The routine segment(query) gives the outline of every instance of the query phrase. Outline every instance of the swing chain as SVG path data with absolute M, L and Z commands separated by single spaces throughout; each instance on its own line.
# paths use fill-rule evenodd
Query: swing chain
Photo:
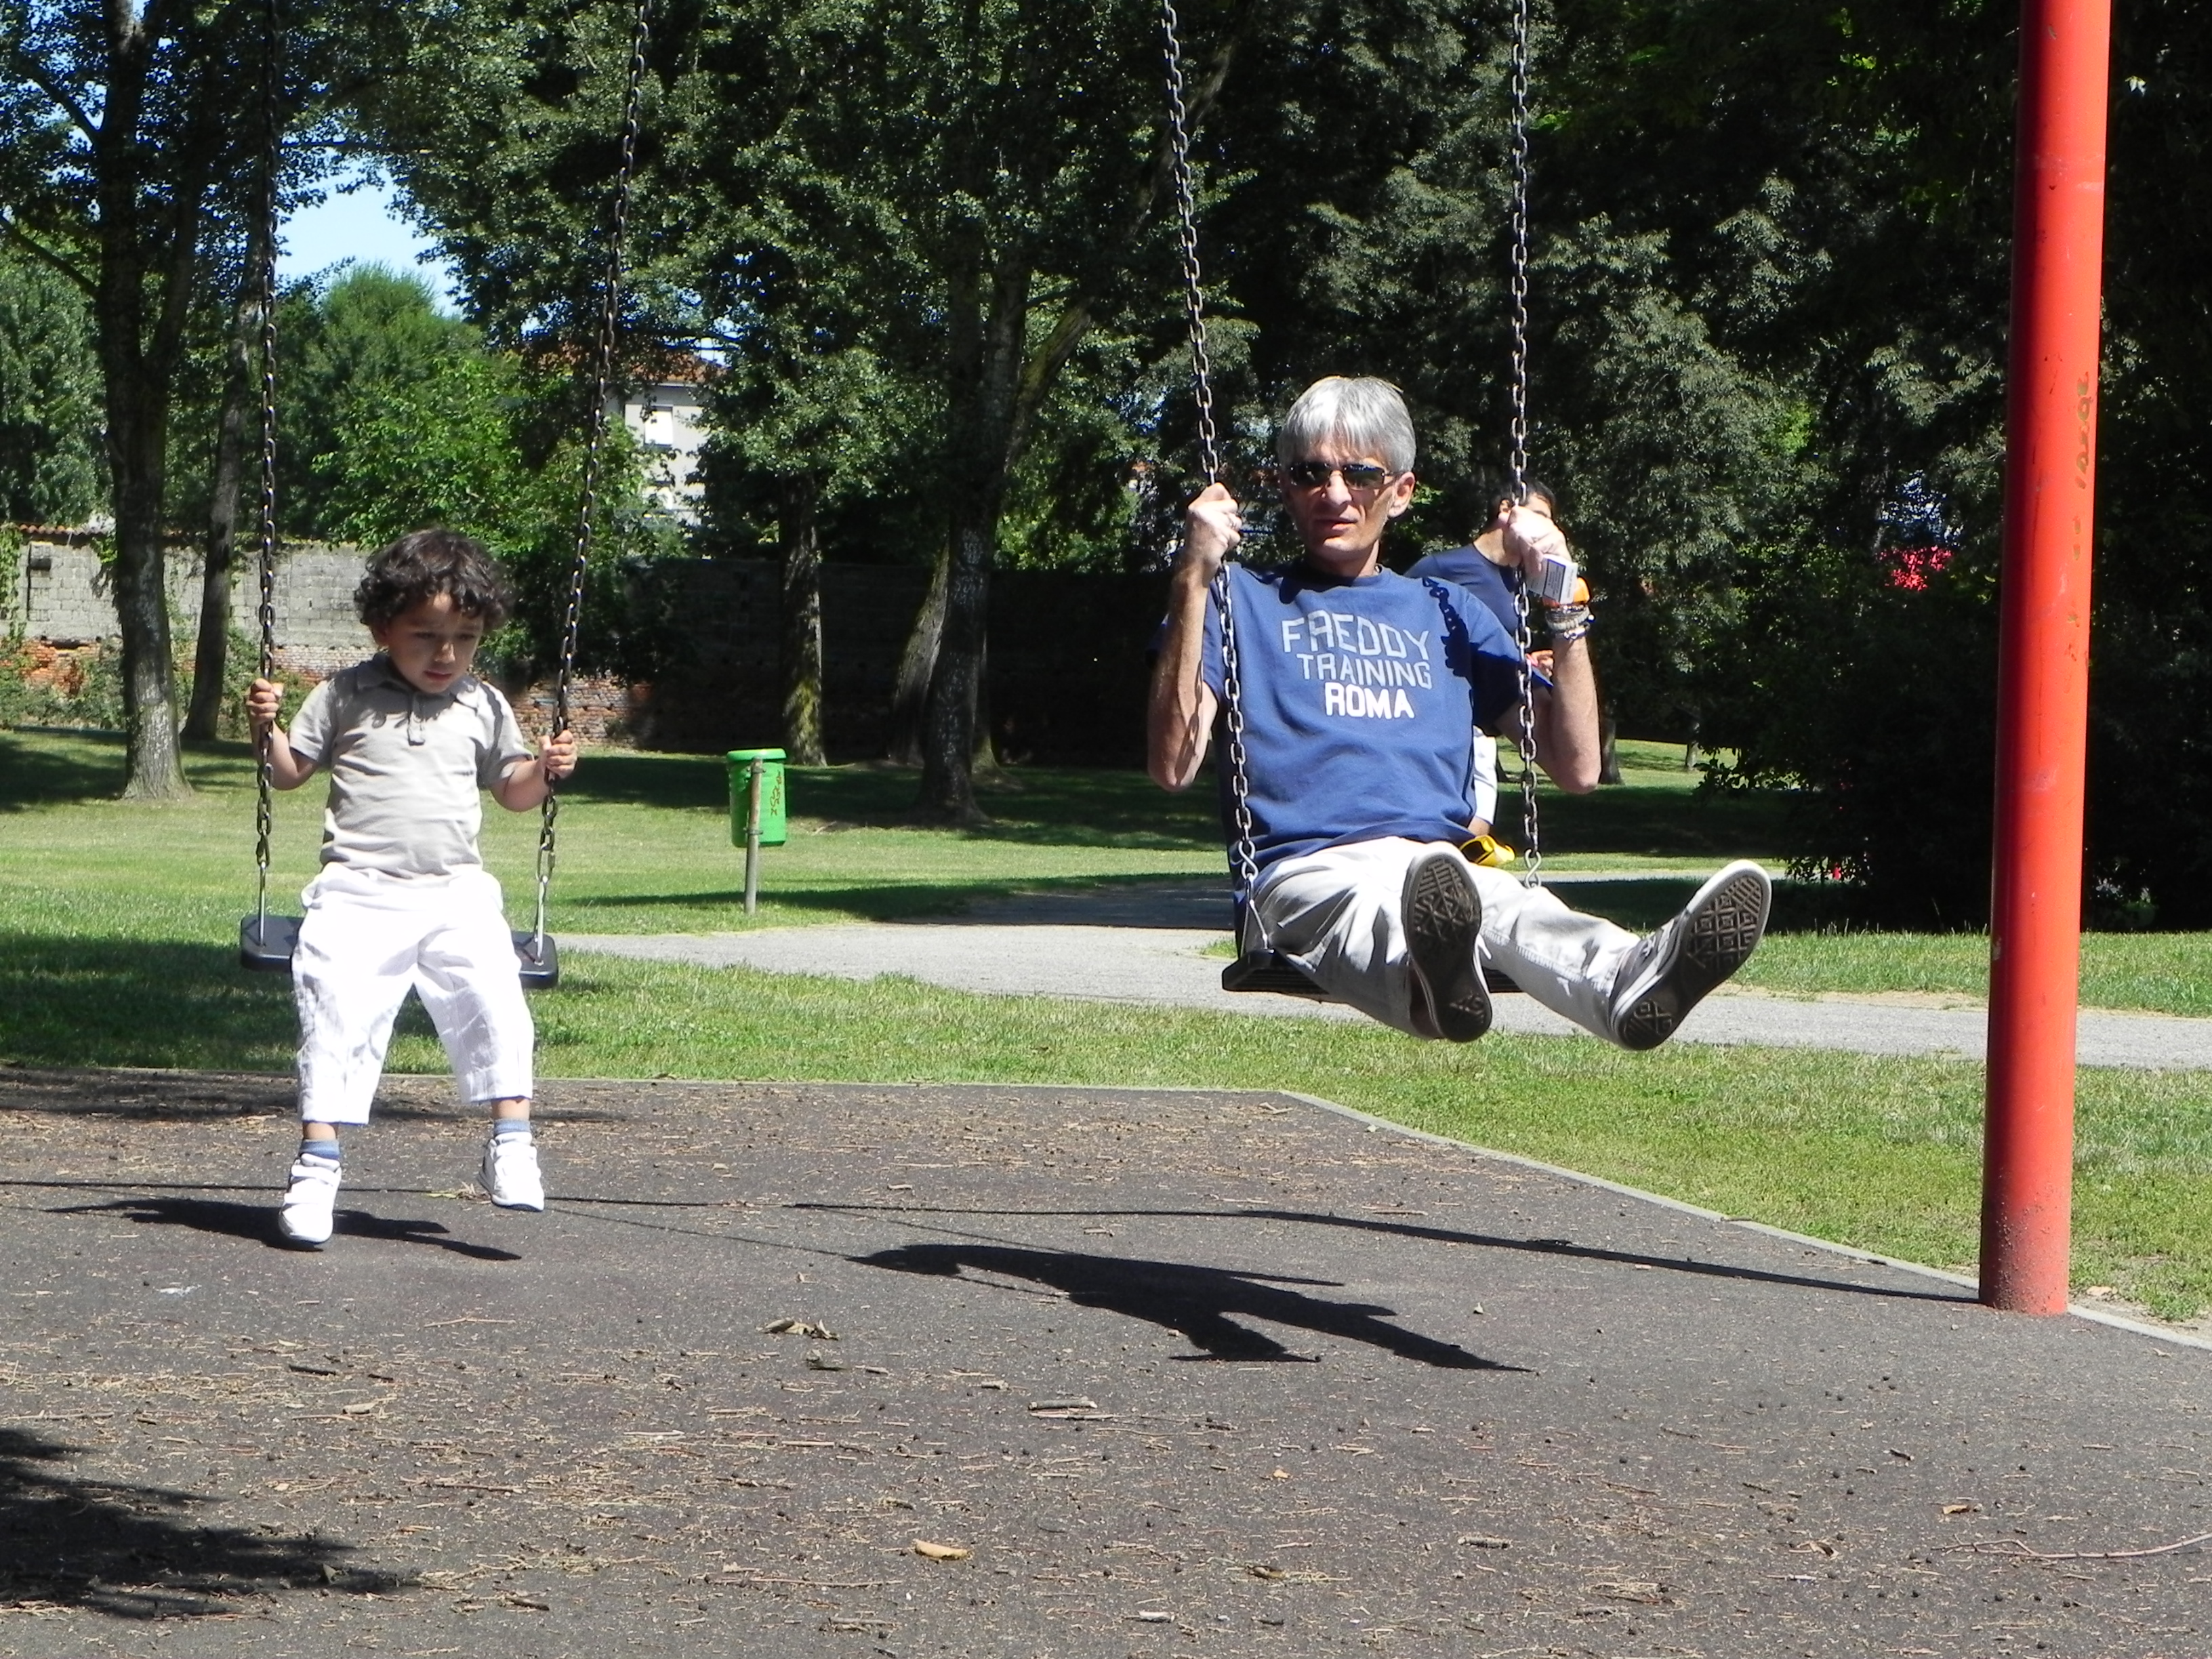
M 1194 367 L 1194 387 L 1198 418 L 1198 434 L 1202 467 L 1209 483 L 1219 481 L 1221 471 L 1212 392 L 1195 218 L 1194 194 L 1188 155 L 1188 135 L 1178 17 L 1173 0 L 1162 0 L 1162 17 L 1170 124 L 1170 160 L 1184 285 L 1184 301 Z
M 1529 126 L 1529 58 L 1530 0 L 1516 0 L 1511 43 L 1510 144 L 1511 180 L 1510 282 L 1511 346 L 1510 455 L 1509 466 L 1512 499 L 1516 505 L 1526 502 L 1528 458 L 1529 195 L 1531 184 Z
M 1511 42 L 1510 146 L 1511 183 L 1510 297 L 1511 342 L 1510 455 L 1510 499 L 1516 507 L 1528 501 L 1528 295 L 1530 164 L 1529 94 L 1530 0 L 1516 0 Z M 1523 884 L 1533 888 L 1542 884 L 1537 792 L 1534 691 L 1528 657 L 1532 646 L 1529 599 L 1524 582 L 1516 588 L 1520 696 L 1517 736 L 1526 860 Z
M 1230 769 L 1233 822 L 1236 834 L 1234 851 L 1238 886 L 1249 903 L 1257 883 L 1258 874 L 1245 744 L 1245 721 L 1242 702 L 1241 672 L 1230 595 L 1231 568 L 1226 560 L 1213 581 L 1212 592 L 1221 620 L 1224 728 Z
M 1218 482 L 1222 470 L 1212 392 L 1189 149 L 1178 16 L 1173 0 L 1162 0 L 1161 12 L 1169 115 L 1170 152 L 1202 467 L 1209 483 Z M 1248 902 L 1258 878 L 1242 702 L 1241 673 L 1234 623 L 1230 568 L 1225 559 L 1210 588 L 1221 627 L 1224 728 L 1229 762 L 1237 880 Z
M 279 161 L 279 82 L 282 71 L 281 0 L 268 0 L 263 104 L 264 152 L 260 210 L 264 254 L 256 275 L 259 317 L 259 382 L 261 417 L 258 617 L 260 635 L 258 678 L 272 680 L 276 671 L 275 581 L 276 462 L 276 276 Z M 271 775 L 274 723 L 259 735 L 257 744 L 256 862 L 258 936 L 265 941 L 272 823 Z
M 641 101 L 649 32 L 651 0 L 636 0 L 629 52 L 621 148 L 596 346 L 594 385 L 587 413 L 587 433 L 580 506 L 555 695 L 553 732 L 556 735 L 569 729 L 570 697 L 597 506 L 599 466 L 607 424 L 606 403 L 613 374 L 615 340 L 621 305 L 624 250 L 641 118 Z M 536 867 L 537 895 L 533 936 L 536 955 L 544 958 L 549 892 L 556 863 L 558 791 L 550 778 L 542 807 Z

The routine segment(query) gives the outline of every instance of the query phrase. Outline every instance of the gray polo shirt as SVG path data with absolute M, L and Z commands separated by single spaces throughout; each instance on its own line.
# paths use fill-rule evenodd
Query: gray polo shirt
M 296 757 L 330 771 L 321 862 L 407 877 L 437 877 L 482 865 L 477 842 L 482 819 L 482 795 L 514 761 L 533 756 L 502 694 L 472 677 L 464 677 L 444 696 L 429 696 L 411 686 L 381 653 L 317 685 L 295 718 L 288 735 Z

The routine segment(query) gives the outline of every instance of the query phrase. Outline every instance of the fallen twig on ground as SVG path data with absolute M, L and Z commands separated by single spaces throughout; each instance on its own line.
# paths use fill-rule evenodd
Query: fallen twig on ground
M 2142 1549 L 2100 1552 L 2045 1552 L 2037 1550 L 2018 1540 L 1988 1540 L 1947 1547 L 1948 1550 L 1983 1553 L 2009 1553 L 2046 1561 L 2094 1560 L 2115 1560 L 2147 1558 L 2170 1553 L 2212 1541 L 2212 1531 L 2163 1545 Z

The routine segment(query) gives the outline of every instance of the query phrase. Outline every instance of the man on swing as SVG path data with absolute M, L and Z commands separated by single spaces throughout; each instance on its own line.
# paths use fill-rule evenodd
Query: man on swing
M 1515 729 L 1522 679 L 1519 647 L 1486 607 L 1451 583 L 1407 580 L 1381 567 L 1382 535 L 1413 499 L 1415 435 L 1401 394 L 1385 380 L 1329 377 L 1306 390 L 1285 416 L 1276 442 L 1285 498 L 1306 550 L 1301 564 L 1268 571 L 1228 564 L 1256 882 L 1237 895 L 1243 939 L 1293 961 L 1327 995 L 1415 1036 L 1470 1042 L 1488 1030 L 1492 1014 L 1482 966 L 1494 965 L 1540 1004 L 1623 1048 L 1647 1050 L 1667 1040 L 1693 1006 L 1740 967 L 1762 937 L 1771 890 L 1757 864 L 1733 863 L 1706 882 L 1677 917 L 1643 939 L 1466 858 L 1474 729 Z M 1220 618 L 1210 586 L 1243 529 L 1237 501 L 1217 482 L 1189 504 L 1149 702 L 1149 771 L 1164 788 L 1181 790 L 1197 775 L 1226 690 Z M 1588 607 L 1551 606 L 1552 685 L 1532 688 L 1537 760 L 1562 789 L 1585 793 L 1597 785 L 1598 706 L 1587 647 Z M 1500 512 L 1504 548 L 1534 581 L 1547 554 L 1564 555 L 1565 538 L 1547 513 L 1530 504 Z

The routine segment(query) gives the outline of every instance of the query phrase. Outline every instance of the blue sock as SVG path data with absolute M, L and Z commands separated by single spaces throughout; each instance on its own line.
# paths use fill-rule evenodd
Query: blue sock
M 335 1164 L 341 1161 L 341 1142 L 336 1139 L 305 1139 L 302 1143 L 301 1157 L 326 1159 Z
M 512 1136 L 530 1136 L 533 1129 L 529 1119 L 497 1119 L 494 1121 L 493 1132 L 495 1138 L 504 1139 Z

